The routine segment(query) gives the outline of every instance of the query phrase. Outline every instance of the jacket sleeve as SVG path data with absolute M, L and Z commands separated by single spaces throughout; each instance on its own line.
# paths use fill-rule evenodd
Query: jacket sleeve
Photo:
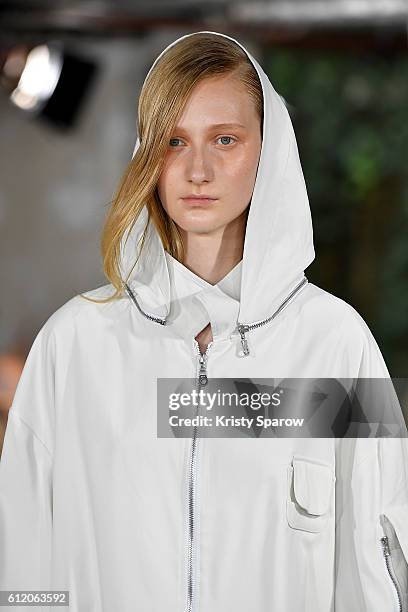
M 52 533 L 52 422 L 54 391 L 54 344 L 49 325 L 45 324 L 35 339 L 27 358 L 17 386 L 9 413 L 0 463 L 0 590 L 49 590 L 51 578 Z
M 336 551 L 334 612 L 376 612 L 408 610 L 408 434 L 404 417 L 397 401 L 392 406 L 394 416 L 400 428 L 400 437 L 352 438 L 340 438 L 336 440 Z M 361 318 L 360 329 L 363 333 L 361 357 L 358 378 L 389 378 L 389 373 L 377 344 L 369 329 Z

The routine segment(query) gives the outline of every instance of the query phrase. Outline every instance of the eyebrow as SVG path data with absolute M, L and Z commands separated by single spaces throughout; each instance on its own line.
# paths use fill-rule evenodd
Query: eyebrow
M 242 124 L 238 123 L 219 123 L 217 124 L 213 124 L 208 127 L 208 130 L 217 129 L 239 128 L 247 129 L 246 128 L 246 126 Z M 176 126 L 174 129 L 181 132 L 185 132 L 186 130 L 180 126 Z

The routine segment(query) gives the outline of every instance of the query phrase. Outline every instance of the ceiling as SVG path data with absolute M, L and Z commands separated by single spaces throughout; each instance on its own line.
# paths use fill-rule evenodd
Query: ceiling
M 258 35 L 259 41 L 265 43 L 282 40 L 309 40 L 311 36 L 315 40 L 324 39 L 323 44 L 330 43 L 327 32 L 339 32 L 338 40 L 344 38 L 345 29 L 349 32 L 349 41 L 365 39 L 370 40 L 385 40 L 401 49 L 407 49 L 408 0 L 204 0 L 120 0 L 0 0 L 0 41 L 3 47 L 8 43 L 28 36 L 32 38 L 51 35 L 94 36 L 142 36 L 155 28 L 162 27 L 217 29 Z

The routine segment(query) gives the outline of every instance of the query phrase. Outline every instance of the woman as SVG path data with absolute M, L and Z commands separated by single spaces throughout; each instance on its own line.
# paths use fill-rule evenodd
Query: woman
M 72 612 L 133 611 L 206 612 L 255 610 L 259 612 L 379 612 L 408 609 L 408 451 L 406 438 L 199 438 L 171 438 L 157 436 L 157 378 L 196 378 L 199 388 L 212 378 L 250 377 L 389 378 L 387 368 L 371 332 L 359 314 L 345 302 L 308 282 L 304 272 L 314 258 L 311 216 L 295 136 L 286 107 L 257 61 L 237 40 L 215 32 L 198 32 L 178 38 L 158 56 L 147 76 L 139 99 L 138 142 L 107 219 L 102 242 L 105 271 L 111 283 L 70 300 L 49 318 L 34 341 L 11 407 L 0 471 L 0 585 L 2 589 L 69 589 Z M 190 196 L 210 196 L 203 202 Z

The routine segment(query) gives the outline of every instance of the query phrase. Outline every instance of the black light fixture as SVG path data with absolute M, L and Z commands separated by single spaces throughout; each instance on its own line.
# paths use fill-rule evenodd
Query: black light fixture
M 8 50 L 3 65 L 1 75 L 1 82 L 8 92 L 10 101 L 22 111 L 36 117 L 44 119 L 62 129 L 68 129 L 74 125 L 80 110 L 97 72 L 97 66 L 95 62 L 68 51 L 60 41 L 52 41 L 29 48 L 21 44 Z

